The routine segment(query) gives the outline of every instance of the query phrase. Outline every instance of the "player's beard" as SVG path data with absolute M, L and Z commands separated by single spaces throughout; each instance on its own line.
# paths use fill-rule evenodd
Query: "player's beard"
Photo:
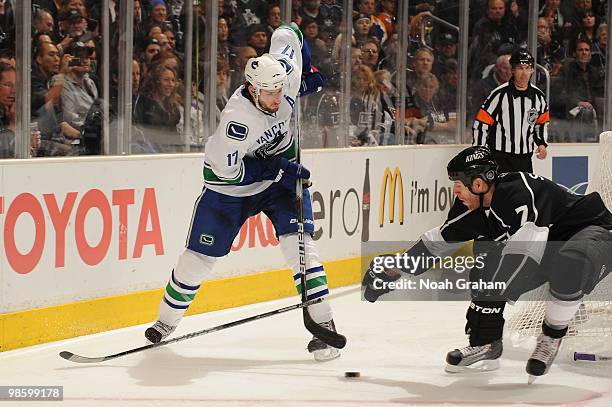
M 276 113 L 279 109 L 280 108 L 280 104 L 275 107 L 273 107 L 269 105 L 264 104 L 260 99 L 259 103 L 263 110 L 264 110 L 268 113 L 272 114 Z

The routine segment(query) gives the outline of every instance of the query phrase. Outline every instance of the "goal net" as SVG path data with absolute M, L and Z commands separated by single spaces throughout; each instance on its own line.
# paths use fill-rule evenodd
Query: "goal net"
M 597 341 L 611 340 L 605 337 L 612 336 L 612 273 L 607 278 L 600 282 L 593 292 L 585 298 L 574 318 L 569 325 L 568 336 L 579 338 L 593 338 L 584 340 L 581 344 L 598 345 Z M 548 284 L 522 296 L 507 320 L 505 332 L 516 344 L 527 338 L 539 335 L 545 314 L 545 301 L 548 297 Z M 605 132 L 600 135 L 600 152 L 598 170 L 595 174 L 592 185 L 589 185 L 589 191 L 598 191 L 609 209 L 612 210 L 612 132 Z

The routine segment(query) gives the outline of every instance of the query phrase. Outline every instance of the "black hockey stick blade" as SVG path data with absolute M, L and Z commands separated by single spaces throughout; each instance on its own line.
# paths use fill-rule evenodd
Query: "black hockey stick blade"
M 215 332 L 261 319 L 300 308 L 304 308 L 322 301 L 322 297 L 312 300 L 270 311 L 217 326 L 187 334 L 171 339 L 152 344 L 147 345 L 110 355 L 99 357 L 87 357 L 78 355 L 68 351 L 63 351 L 59 354 L 62 358 L 75 363 L 98 363 L 114 359 L 142 351 L 157 347 L 162 346 L 203 335 Z M 317 324 L 311 320 L 313 324 Z
M 347 340 L 345 336 L 336 332 L 329 330 L 318 324 L 312 319 L 307 309 L 308 308 L 303 308 L 303 316 L 304 324 L 307 330 L 311 333 L 317 338 L 328 345 L 338 349 L 341 349 L 345 347 Z

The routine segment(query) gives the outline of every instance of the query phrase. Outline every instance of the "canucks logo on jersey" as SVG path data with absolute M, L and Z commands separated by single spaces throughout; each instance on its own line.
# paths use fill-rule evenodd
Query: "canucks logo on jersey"
M 285 122 L 279 122 L 273 126 L 268 130 L 266 130 L 262 136 L 257 139 L 257 143 L 262 145 L 254 151 L 254 155 L 258 158 L 263 159 L 268 159 L 272 157 L 277 153 L 277 149 L 285 139 L 287 132 L 285 128 Z
M 232 139 L 240 141 L 246 140 L 248 133 L 248 127 L 242 124 L 232 121 L 227 124 L 226 132 L 227 136 Z
M 214 236 L 206 234 L 201 234 L 200 237 L 199 242 L 204 245 L 208 246 L 212 246 L 214 244 L 214 240 L 215 240 Z

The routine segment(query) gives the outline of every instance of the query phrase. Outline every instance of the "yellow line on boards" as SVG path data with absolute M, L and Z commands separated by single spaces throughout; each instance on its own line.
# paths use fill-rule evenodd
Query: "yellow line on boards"
M 158 289 L 81 301 L 72 303 L 10 313 L 0 314 L 0 352 L 43 343 L 96 333 L 149 322 L 156 318 L 158 305 L 163 295 L 163 288 Z M 191 315 L 277 299 L 294 295 L 298 298 L 294 285 L 291 271 L 287 269 L 270 271 L 205 282 L 201 286 L 202 295 L 195 298 L 186 315 Z M 357 283 L 360 279 L 361 256 L 324 262 L 330 289 Z

